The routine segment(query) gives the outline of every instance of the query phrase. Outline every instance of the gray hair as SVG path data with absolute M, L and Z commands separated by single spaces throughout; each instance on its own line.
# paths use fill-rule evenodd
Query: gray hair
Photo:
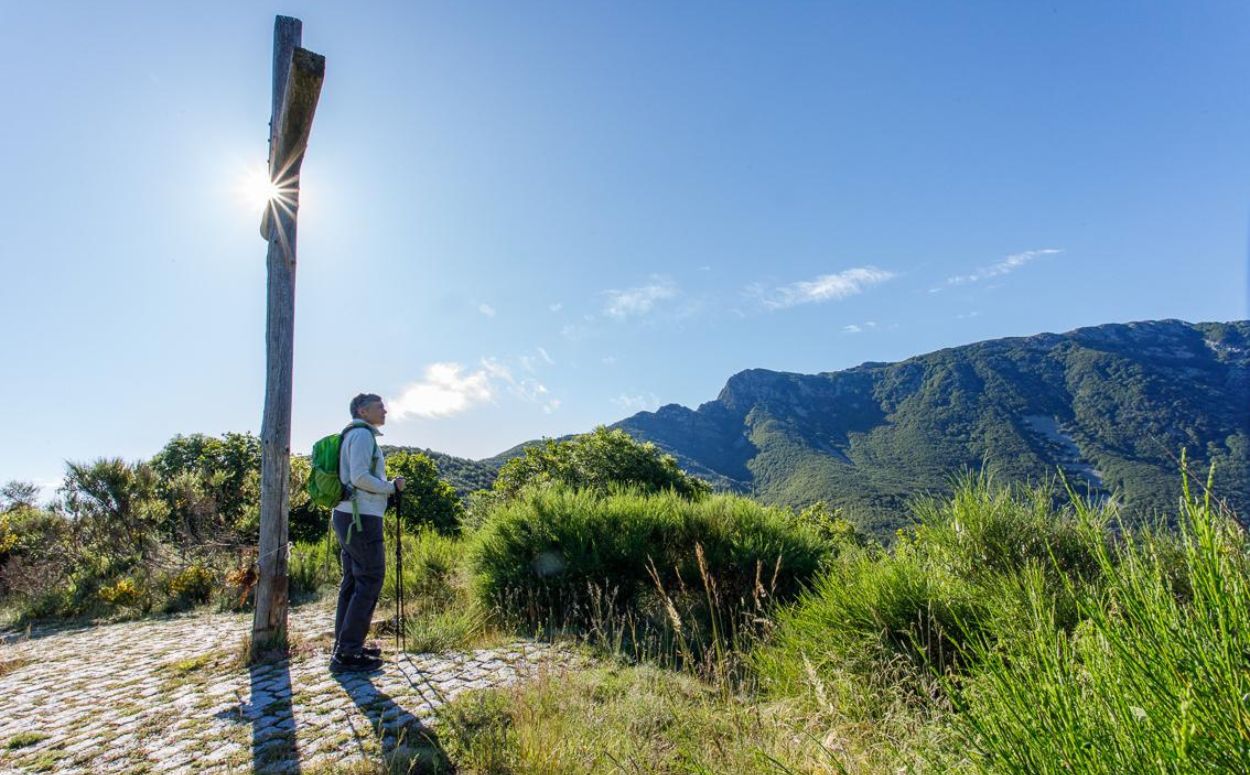
M 370 393 L 364 393 L 356 395 L 351 401 L 349 409 L 352 418 L 360 418 L 359 412 L 365 406 L 374 402 L 381 402 L 382 398 L 379 395 Z

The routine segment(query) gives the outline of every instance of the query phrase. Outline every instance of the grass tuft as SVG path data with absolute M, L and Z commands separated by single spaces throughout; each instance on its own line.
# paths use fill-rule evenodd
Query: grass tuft
M 35 745 L 45 740 L 49 739 L 49 735 L 43 733 L 33 732 L 23 732 L 10 737 L 5 744 L 5 748 L 9 750 L 15 750 Z

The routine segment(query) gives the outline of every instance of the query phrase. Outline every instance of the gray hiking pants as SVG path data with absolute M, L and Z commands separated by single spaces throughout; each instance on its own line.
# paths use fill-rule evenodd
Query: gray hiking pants
M 346 540 L 348 526 L 352 524 L 352 513 L 334 510 L 331 522 L 341 548 L 342 578 L 339 591 L 335 622 L 335 634 L 336 652 L 348 655 L 358 655 L 364 644 L 383 583 L 385 571 L 385 553 L 382 518 L 374 515 L 360 515 L 363 531 L 353 529 L 350 544 Z

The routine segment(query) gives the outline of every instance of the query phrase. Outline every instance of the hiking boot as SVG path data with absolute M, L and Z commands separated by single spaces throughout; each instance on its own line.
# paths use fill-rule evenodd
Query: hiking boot
M 360 672 L 380 670 L 383 665 L 382 660 L 375 656 L 370 656 L 366 654 L 350 655 L 340 653 L 334 655 L 330 661 L 330 670 L 337 672 Z

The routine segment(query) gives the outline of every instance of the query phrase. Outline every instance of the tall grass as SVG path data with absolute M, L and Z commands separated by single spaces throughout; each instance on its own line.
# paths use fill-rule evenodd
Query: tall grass
M 415 652 L 431 652 L 466 647 L 489 639 L 493 633 L 485 608 L 475 600 L 470 587 L 466 545 L 461 538 L 442 534 L 430 526 L 403 533 L 402 571 L 405 606 L 406 649 Z M 289 569 L 292 594 L 332 593 L 342 577 L 337 537 L 330 533 L 320 541 L 296 543 L 290 558 Z M 385 631 L 377 635 L 394 636 L 393 616 L 387 617 L 395 602 L 399 572 L 395 548 L 394 518 L 388 517 L 384 526 L 386 569 L 376 617 L 388 623 Z
M 493 635 L 493 628 L 484 608 L 472 595 L 467 549 L 463 538 L 441 534 L 431 526 L 404 533 L 403 564 L 403 581 L 406 649 L 422 653 L 464 648 L 487 642 Z M 392 521 L 388 534 L 388 565 L 379 605 L 383 607 L 393 604 L 396 596 L 398 574 L 395 559 Z
M 447 602 L 452 597 L 457 575 L 463 573 L 465 553 L 462 543 L 458 538 L 443 535 L 430 527 L 404 532 L 403 571 L 405 597 L 432 598 L 434 602 Z M 336 537 L 330 532 L 318 541 L 296 543 L 287 564 L 292 592 L 311 593 L 338 584 L 341 578 L 340 547 Z M 394 518 L 388 517 L 384 528 L 385 542 L 386 572 L 379 600 L 385 602 L 394 600 L 397 588 Z
M 338 584 L 341 574 L 338 542 L 331 531 L 327 531 L 325 536 L 315 541 L 294 543 L 288 562 L 289 586 L 292 595 L 308 595 L 316 593 Z
M 1071 633 L 1057 626 L 1054 603 L 1036 569 L 1020 576 L 1027 626 L 1023 637 L 1009 641 L 982 639 L 973 647 L 982 668 L 955 693 L 961 709 L 956 723 L 980 770 L 1000 772 L 1063 773 L 1186 772 L 1250 772 L 1250 551 L 1245 532 L 1230 516 L 1218 513 L 1208 497 L 1196 500 L 1186 488 L 1179 519 L 1179 553 L 1175 537 L 1154 533 L 1099 550 L 1096 556 L 1103 589 L 1079 595 L 1080 625 Z
M 858 704 L 882 674 L 897 676 L 898 689 L 931 695 L 933 677 L 965 668 L 978 656 L 968 646 L 985 639 L 1013 638 L 1021 598 L 1013 578 L 1027 567 L 1039 571 L 1048 595 L 1059 602 L 1067 627 L 1075 623 L 1073 593 L 1097 582 L 1101 572 L 1098 558 L 1107 545 L 1106 512 L 1089 507 L 1054 509 L 1048 488 L 996 488 L 983 476 L 961 480 L 950 500 L 916 503 L 914 514 L 920 522 L 912 533 L 901 535 L 889 552 L 873 547 L 844 551 L 797 605 L 781 614 L 774 642 L 755 656 L 763 681 L 782 693 L 799 692 L 813 684 L 813 672 L 830 686 L 842 686 L 843 703 Z

